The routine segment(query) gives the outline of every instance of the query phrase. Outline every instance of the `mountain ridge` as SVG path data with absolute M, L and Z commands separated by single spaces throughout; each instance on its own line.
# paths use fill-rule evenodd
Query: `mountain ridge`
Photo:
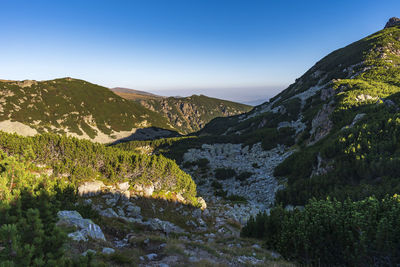
M 193 95 L 186 97 L 164 97 L 139 93 L 136 91 L 129 92 L 128 90 L 123 90 L 123 92 L 117 90 L 111 89 L 115 93 L 123 98 L 137 102 L 148 109 L 163 115 L 178 131 L 184 134 L 187 134 L 195 132 L 199 130 L 207 123 L 215 117 L 224 117 L 239 114 L 250 110 L 251 106 L 230 101 L 206 96 L 201 94 L 199 95 Z

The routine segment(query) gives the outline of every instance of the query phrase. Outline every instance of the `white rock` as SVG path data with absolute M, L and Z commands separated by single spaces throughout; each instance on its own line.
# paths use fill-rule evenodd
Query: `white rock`
M 127 191 L 129 188 L 130 187 L 129 182 L 123 182 L 125 183 L 121 183 L 117 184 L 117 188 L 123 191 Z
M 205 200 L 201 197 L 198 197 L 197 200 L 201 206 L 201 208 L 200 206 L 201 210 L 205 210 L 207 208 L 207 204 Z
M 147 185 L 135 184 L 133 188 L 137 192 L 141 195 L 146 196 L 144 197 L 149 197 L 153 194 L 154 190 L 154 185 L 152 184 Z
M 156 259 L 158 255 L 154 253 L 150 253 L 152 254 L 148 254 L 147 253 L 146 258 L 151 261 Z
M 78 194 L 81 196 L 93 196 L 101 192 L 101 188 L 105 186 L 103 182 L 99 181 L 92 181 L 90 182 L 86 182 L 78 187 Z
M 115 250 L 112 248 L 106 247 L 102 249 L 102 253 L 107 254 L 111 254 L 115 253 Z
M 154 191 L 154 186 L 152 185 L 146 185 L 148 186 L 144 186 L 143 189 L 143 194 L 145 197 L 149 197 L 152 196 L 152 195 Z

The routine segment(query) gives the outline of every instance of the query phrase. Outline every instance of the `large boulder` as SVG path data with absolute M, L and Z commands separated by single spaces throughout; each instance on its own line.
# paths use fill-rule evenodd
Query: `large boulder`
M 59 225 L 75 226 L 79 230 L 68 235 L 74 240 L 79 241 L 84 240 L 82 241 L 87 241 L 89 237 L 93 239 L 97 239 L 106 240 L 104 235 L 100 227 L 89 219 L 84 219 L 78 212 L 73 210 L 72 211 L 65 210 L 57 212 L 57 215 L 59 219 L 58 224 Z

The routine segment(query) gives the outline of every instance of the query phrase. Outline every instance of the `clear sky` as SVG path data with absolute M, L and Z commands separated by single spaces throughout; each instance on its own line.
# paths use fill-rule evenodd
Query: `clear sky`
M 292 0 L 269 1 L 265 0 L 140 0 L 135 1 L 101 0 L 86 1 L 38 0 L 0 0 L 0 79 L 29 79 L 42 80 L 68 76 L 111 87 L 120 86 L 167 95 L 186 95 L 192 93 L 201 93 L 236 100 L 266 98 L 273 95 L 291 83 L 317 61 L 328 53 L 383 28 L 389 17 L 400 16 L 400 1 L 368 0 L 309 1 Z

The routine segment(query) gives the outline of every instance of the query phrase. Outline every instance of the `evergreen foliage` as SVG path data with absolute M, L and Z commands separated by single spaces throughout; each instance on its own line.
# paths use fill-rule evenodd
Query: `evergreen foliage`
M 344 201 L 330 200 L 312 200 L 306 205 L 304 210 L 285 211 L 280 205 L 270 211 L 270 215 L 265 214 L 258 214 L 256 218 L 251 218 L 247 224 L 242 230 L 241 236 L 263 238 L 267 247 L 276 250 L 288 259 L 295 260 L 302 264 L 318 266 L 392 266 L 400 261 L 400 201 L 396 194 L 394 197 L 386 197 L 380 201 L 374 197 L 370 197 L 363 200 L 354 202 L 348 199 Z
M 24 137 L 0 132 L 0 149 L 11 155 L 25 156 L 26 158 L 35 162 L 48 165 L 53 169 L 56 175 L 67 176 L 70 183 L 76 185 L 84 180 L 101 179 L 107 183 L 111 183 L 119 181 L 129 181 L 131 184 L 136 183 L 147 183 L 151 182 L 160 184 L 161 188 L 159 190 L 164 191 L 179 192 L 195 204 L 196 189 L 196 185 L 189 175 L 182 171 L 175 162 L 162 156 L 150 156 L 122 150 L 114 147 L 109 147 L 88 141 L 51 134 L 45 134 L 32 137 Z

